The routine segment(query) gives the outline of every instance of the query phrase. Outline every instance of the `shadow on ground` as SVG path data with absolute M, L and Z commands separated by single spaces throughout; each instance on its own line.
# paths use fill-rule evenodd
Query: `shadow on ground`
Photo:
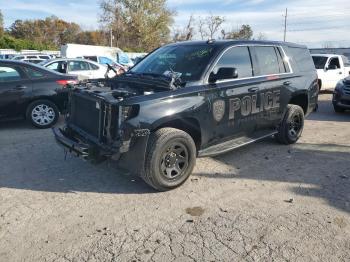
M 215 160 L 231 166 L 237 170 L 236 174 L 232 174 L 231 179 L 248 179 L 260 181 L 271 181 L 284 182 L 290 184 L 289 189 L 296 194 L 299 195 L 324 199 L 332 206 L 350 213 L 350 146 L 346 146 L 330 144 L 299 144 L 285 147 L 278 145 L 271 139 L 238 150 L 215 158 Z M 196 174 L 199 176 L 214 178 L 229 178 L 228 174 L 217 174 Z

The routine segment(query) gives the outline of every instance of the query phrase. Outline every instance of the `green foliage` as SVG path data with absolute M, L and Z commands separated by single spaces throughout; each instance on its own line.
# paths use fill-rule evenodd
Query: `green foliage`
M 1 10 L 0 11 L 0 37 L 3 35 L 4 31 L 4 25 L 3 16 Z
M 174 12 L 167 7 L 166 0 L 155 0 L 151 1 L 139 0 L 103 0 L 101 3 L 102 14 L 100 20 L 105 27 L 113 30 L 113 34 L 115 38 L 115 45 L 123 49 L 130 49 L 135 50 L 150 51 L 169 41 L 170 39 L 170 26 L 172 25 Z
M 2 35 L 4 36 L 0 36 L 0 49 L 14 49 L 18 51 L 25 49 L 32 50 L 54 50 L 57 48 L 54 46 L 50 45 L 41 43 L 37 43 L 29 40 L 23 39 L 17 39 L 13 37 L 6 34 Z
M 41 43 L 44 45 L 48 45 L 58 47 L 63 44 L 75 41 L 76 37 L 81 31 L 80 26 L 74 23 L 70 23 L 58 18 L 53 16 L 44 19 L 32 20 L 16 20 L 11 26 L 9 30 L 9 34 L 14 37 L 18 39 L 23 39 L 31 41 L 37 43 Z

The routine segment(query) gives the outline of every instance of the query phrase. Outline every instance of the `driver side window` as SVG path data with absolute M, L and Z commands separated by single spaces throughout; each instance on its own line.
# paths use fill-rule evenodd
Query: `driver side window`
M 226 51 L 225 52 L 219 60 L 217 64 L 214 69 L 214 73 L 217 73 L 218 69 L 221 68 L 236 68 L 237 70 L 238 75 L 238 79 L 241 78 L 252 77 L 253 75 L 252 65 L 250 55 L 248 48 L 249 47 L 232 47 Z
M 339 58 L 335 57 L 331 58 L 331 59 L 329 63 L 329 67 L 328 65 L 329 70 L 333 70 L 340 69 L 340 65 Z

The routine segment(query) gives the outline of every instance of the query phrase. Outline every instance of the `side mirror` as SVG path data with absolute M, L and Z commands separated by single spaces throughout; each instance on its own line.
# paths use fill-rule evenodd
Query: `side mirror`
M 216 74 L 215 74 L 212 72 L 209 77 L 209 82 L 211 83 L 215 83 L 216 81 L 223 80 L 234 79 L 238 78 L 238 73 L 236 68 L 224 67 L 220 68 L 219 68 Z

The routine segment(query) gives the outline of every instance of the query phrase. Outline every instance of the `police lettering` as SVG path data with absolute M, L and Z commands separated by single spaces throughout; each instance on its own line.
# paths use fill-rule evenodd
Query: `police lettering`
M 270 92 L 262 93 L 260 95 L 259 103 L 258 100 L 258 96 L 257 94 L 250 96 L 244 96 L 242 99 L 238 98 L 234 98 L 230 99 L 230 104 L 229 119 L 231 120 L 235 119 L 236 112 L 240 110 L 243 117 L 246 117 L 252 114 L 257 114 L 264 111 L 268 111 L 272 109 L 280 108 L 280 91 L 276 91 L 272 92 L 268 91 Z

